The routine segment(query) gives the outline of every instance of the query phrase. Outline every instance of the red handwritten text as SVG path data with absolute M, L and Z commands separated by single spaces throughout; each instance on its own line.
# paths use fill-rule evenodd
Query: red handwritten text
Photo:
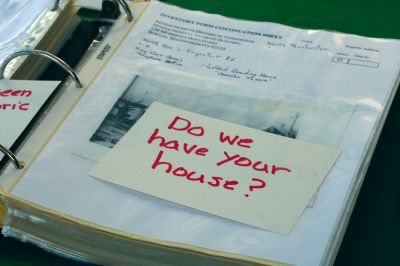
M 249 189 L 252 193 L 255 189 L 261 189 L 266 187 L 266 182 L 264 180 L 257 178 L 252 178 L 252 181 L 255 181 L 257 185 L 251 185 L 250 184 Z M 249 194 L 245 194 L 245 197 L 249 197 Z
M 16 90 L 10 89 L 2 90 L 0 87 L 0 97 L 25 97 L 30 97 L 32 93 L 32 91 L 28 90 Z M 5 110 L 7 110 L 28 111 L 29 105 L 29 103 L 23 102 L 14 103 L 16 102 L 12 103 L 0 103 L 0 111 Z
M 174 176 L 182 178 L 188 181 L 199 183 L 212 188 L 220 188 L 226 191 L 232 191 L 240 186 L 239 181 L 233 178 L 225 178 L 221 176 L 216 176 L 211 174 L 205 175 L 188 169 L 181 164 L 177 166 L 174 161 L 167 160 L 163 150 L 160 150 L 152 164 L 151 169 L 161 171 Z M 259 160 L 254 160 L 248 157 L 243 156 L 239 154 L 231 154 L 223 150 L 223 158 L 214 164 L 219 167 L 224 166 L 246 168 L 259 174 L 275 175 L 279 173 L 292 173 L 291 168 L 279 166 Z M 178 152 L 183 152 L 183 155 L 195 155 L 204 157 L 208 155 L 209 149 L 205 147 L 201 147 L 196 144 L 191 144 L 175 139 L 167 139 L 160 134 L 160 129 L 156 127 L 146 142 L 151 145 L 157 145 L 158 147 L 177 151 Z M 176 115 L 167 128 L 170 130 L 187 133 L 197 139 L 205 134 L 204 127 L 196 125 L 195 127 L 192 122 L 185 118 Z M 230 146 L 238 146 L 244 148 L 251 149 L 254 140 L 250 138 L 242 138 L 238 135 L 230 135 L 220 130 L 219 136 L 215 136 L 221 144 L 226 144 Z M 244 194 L 245 197 L 249 197 L 250 193 L 255 190 L 262 189 L 267 187 L 267 181 L 257 177 L 249 176 L 241 181 L 242 185 L 241 191 L 243 191 L 243 186 L 247 186 L 249 192 Z
M 200 126 L 191 126 L 191 122 L 188 120 L 178 116 L 176 116 L 172 122 L 168 127 L 168 129 L 173 129 L 179 131 L 185 131 L 191 135 L 196 136 L 203 136 L 204 134 L 204 128 Z
M 249 138 L 241 138 L 237 135 L 236 135 L 232 138 L 231 136 L 227 135 L 226 136 L 224 132 L 220 132 L 219 141 L 222 143 L 228 142 L 229 145 L 233 145 L 236 143 L 238 146 L 246 148 L 251 148 L 250 144 L 254 142 L 254 140 Z
M 158 143 L 159 147 L 163 147 L 168 149 L 172 149 L 178 151 L 179 151 L 180 146 L 180 142 L 177 140 L 170 140 L 168 141 L 163 137 L 159 135 L 159 130 L 160 129 L 156 128 L 153 133 L 148 140 L 148 143 L 151 144 L 158 139 Z M 203 147 L 199 147 L 196 145 L 191 145 L 183 142 L 182 149 L 186 154 L 190 154 L 193 153 L 199 156 L 206 156 L 207 152 L 209 151 L 208 148 Z
M 0 104 L 0 111 L 3 110 L 16 110 L 27 111 L 29 107 L 29 103 L 25 103 L 17 102 L 19 103 L 14 103 L 12 104 L 8 103 Z
M 253 170 L 258 171 L 264 172 L 268 174 L 269 172 L 269 165 L 266 163 L 259 161 L 254 162 L 249 158 L 241 156 L 238 154 L 233 155 L 229 155 L 225 150 L 224 153 L 225 159 L 222 160 L 216 163 L 217 166 L 219 166 L 232 162 L 234 165 L 242 167 L 251 167 Z M 291 172 L 292 171 L 288 168 L 284 167 L 279 167 L 275 165 L 272 165 L 270 174 L 274 175 L 279 171 Z
M 167 160 L 162 158 L 164 154 L 163 150 L 159 152 L 151 167 L 151 168 L 155 170 L 161 167 L 165 167 L 164 168 L 165 173 L 171 174 L 177 177 L 185 177 L 189 181 L 198 182 L 203 184 L 204 183 L 209 185 L 212 187 L 219 187 L 222 183 L 222 188 L 226 190 L 234 190 L 236 185 L 240 183 L 236 180 L 225 180 L 221 177 L 215 176 L 211 176 L 212 181 L 205 182 L 206 176 L 203 174 L 199 174 L 195 171 L 191 171 L 182 166 L 174 167 L 172 163 L 167 161 Z
M 0 97 L 5 97 L 12 96 L 16 97 L 18 96 L 23 97 L 27 97 L 31 96 L 32 92 L 33 91 L 27 90 L 11 90 L 13 89 L 1 90 L 0 88 Z

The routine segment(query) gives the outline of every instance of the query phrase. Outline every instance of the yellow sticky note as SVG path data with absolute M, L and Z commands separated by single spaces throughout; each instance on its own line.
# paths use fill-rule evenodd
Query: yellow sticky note
M 288 138 L 178 109 L 157 102 L 152 104 L 144 115 L 106 156 L 95 166 L 90 175 L 134 190 L 222 217 L 283 234 L 288 234 L 314 194 L 329 172 L 340 154 L 338 149 Z

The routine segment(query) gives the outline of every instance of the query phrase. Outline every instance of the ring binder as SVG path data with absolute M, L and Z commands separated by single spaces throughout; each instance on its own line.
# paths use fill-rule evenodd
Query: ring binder
M 127 15 L 128 19 L 129 22 L 133 21 L 134 18 L 130 9 L 128 5 L 125 0 L 117 0 L 118 3 L 122 6 L 124 10 Z
M 18 160 L 16 156 L 15 156 L 13 152 L 12 152 L 4 146 L 1 143 L 0 145 L 0 151 L 5 154 L 4 155 L 8 157 L 14 165 L 16 169 L 23 169 L 25 164 L 24 161 L 20 160 Z
M 5 59 L 0 67 L 0 79 L 4 79 L 4 72 L 7 65 L 7 64 L 15 58 L 20 56 L 27 55 L 32 55 L 41 56 L 51 60 L 52 61 L 56 63 L 66 71 L 69 73 L 78 88 L 82 88 L 83 86 L 81 82 L 76 74 L 70 66 L 61 59 L 58 57 L 48 52 L 40 50 L 22 50 L 15 52 L 5 58 Z

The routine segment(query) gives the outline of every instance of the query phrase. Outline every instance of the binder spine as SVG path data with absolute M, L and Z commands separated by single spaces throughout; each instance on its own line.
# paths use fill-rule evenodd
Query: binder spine
M 82 88 L 83 86 L 81 82 L 76 74 L 70 66 L 61 59 L 58 57 L 48 52 L 40 50 L 32 50 L 28 49 L 26 50 L 21 50 L 13 53 L 7 57 L 5 59 L 0 67 L 0 79 L 4 79 L 4 72 L 7 65 L 7 64 L 15 58 L 20 56 L 29 55 L 41 56 L 46 58 L 54 62 L 64 69 L 71 76 L 75 83 L 77 88 Z
M 25 164 L 24 161 L 20 160 L 19 161 L 13 152 L 12 152 L 7 148 L 1 144 L 0 145 L 0 151 L 13 163 L 16 169 L 23 169 Z

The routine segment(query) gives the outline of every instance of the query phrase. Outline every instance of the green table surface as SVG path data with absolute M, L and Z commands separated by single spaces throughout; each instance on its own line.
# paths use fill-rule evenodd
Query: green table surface
M 399 255 L 400 251 L 400 159 L 397 155 L 400 148 L 400 96 L 396 95 L 362 187 L 336 260 L 335 265 L 400 265 Z M 259 21 L 270 21 L 301 28 L 322 29 L 373 37 L 390 38 L 400 39 L 400 0 L 249 0 L 245 1 L 225 0 L 165 0 L 164 2 L 195 10 L 201 10 L 211 13 L 216 13 L 231 17 Z M 0 238 L 0 265 L 85 265 L 55 256 L 33 246 L 10 239 Z M 396 57 L 400 57 L 399 53 L 394 55 Z

